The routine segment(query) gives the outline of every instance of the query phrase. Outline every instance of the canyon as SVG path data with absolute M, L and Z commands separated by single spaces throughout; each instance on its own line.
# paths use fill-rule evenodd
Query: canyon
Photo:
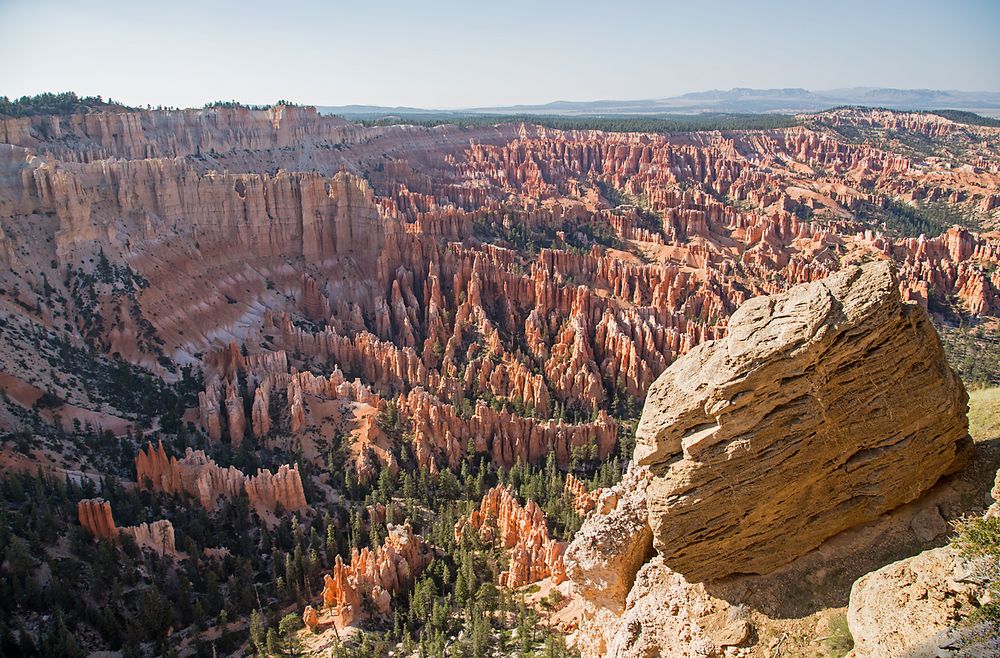
M 994 457 L 969 439 L 965 377 L 1000 382 L 993 337 L 1000 328 L 1000 130 L 928 114 L 845 108 L 800 117 L 788 128 L 651 133 L 556 130 L 525 122 L 490 125 L 366 125 L 281 103 L 265 110 L 236 107 L 0 117 L 0 430 L 0 460 L 14 471 L 51 473 L 80 487 L 75 520 L 92 537 L 118 544 L 123 534 L 161 555 L 210 567 L 229 598 L 227 613 L 294 609 L 306 644 L 319 652 L 376 628 L 403 628 L 415 642 L 434 639 L 405 609 L 420 587 L 457 606 L 448 578 L 475 553 L 477 587 L 556 592 L 571 640 L 584 656 L 765 656 L 787 624 L 814 624 L 823 611 L 842 609 L 856 634 L 856 657 L 879 655 L 871 612 L 907 576 L 896 560 L 875 558 L 875 527 L 897 546 L 932 548 L 978 495 L 972 476 Z M 793 582 L 816 576 L 828 561 L 859 586 L 856 598 L 839 582 L 815 609 L 786 609 Z M 941 573 L 952 554 L 924 556 L 912 569 Z M 123 517 L 147 522 L 117 529 L 110 503 Z M 240 598 L 235 563 L 254 592 Z

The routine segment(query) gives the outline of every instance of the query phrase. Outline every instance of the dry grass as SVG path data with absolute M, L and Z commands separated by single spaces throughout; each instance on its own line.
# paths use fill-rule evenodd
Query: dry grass
M 970 391 L 969 414 L 969 431 L 975 442 L 991 439 L 1000 438 L 1000 387 L 995 387 Z

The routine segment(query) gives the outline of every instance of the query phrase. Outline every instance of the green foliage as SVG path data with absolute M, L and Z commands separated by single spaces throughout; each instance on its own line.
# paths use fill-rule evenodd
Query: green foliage
M 942 341 L 949 364 L 956 370 L 968 388 L 982 388 L 1000 385 L 1000 329 L 993 323 L 986 323 L 974 321 L 967 323 L 963 320 L 956 326 L 940 323 L 937 328 Z
M 1000 438 L 1000 387 L 969 390 L 969 433 L 976 442 Z
M 931 110 L 929 114 L 937 115 L 958 123 L 977 126 L 988 127 L 1000 127 L 1000 119 L 990 117 L 986 117 L 972 112 L 957 110 L 947 110 Z
M 621 190 L 606 182 L 599 180 L 597 184 L 601 193 L 611 206 L 615 208 L 625 205 L 635 206 L 639 216 L 639 227 L 657 233 L 663 230 L 663 218 L 658 212 L 654 211 L 647 198 L 641 195 L 634 195 Z
M 60 93 L 44 93 L 33 96 L 24 96 L 12 100 L 5 96 L 0 96 L 0 115 L 19 117 L 45 115 L 65 115 L 103 111 L 137 111 L 137 109 L 120 104 L 110 99 L 106 101 L 100 96 L 79 97 L 73 92 L 64 92 Z
M 481 241 L 500 244 L 516 251 L 523 263 L 534 259 L 540 249 L 555 248 L 564 248 L 579 252 L 588 252 L 594 244 L 607 248 L 622 249 L 626 247 L 610 225 L 595 218 L 589 221 L 565 220 L 561 225 L 555 226 L 549 225 L 529 227 L 510 217 L 505 219 L 486 219 L 476 220 L 473 227 L 474 235 Z M 561 241 L 558 236 L 559 231 L 565 234 L 565 242 Z
M 972 228 L 978 228 L 978 220 L 974 217 L 963 214 L 948 204 L 927 204 L 913 205 L 902 203 L 890 198 L 885 198 L 881 208 L 867 201 L 856 201 L 851 208 L 859 222 L 879 228 L 892 237 L 910 237 L 915 238 L 924 235 L 929 238 L 938 236 L 955 223 Z
M 243 109 L 257 111 L 268 110 L 278 106 L 300 107 L 298 104 L 284 100 L 280 100 L 270 105 L 247 104 L 234 100 L 217 100 L 204 104 L 203 109 Z
M 831 619 L 828 635 L 822 643 L 826 651 L 826 655 L 830 658 L 841 658 L 849 653 L 854 647 L 854 641 L 848 625 L 846 614 L 841 614 Z

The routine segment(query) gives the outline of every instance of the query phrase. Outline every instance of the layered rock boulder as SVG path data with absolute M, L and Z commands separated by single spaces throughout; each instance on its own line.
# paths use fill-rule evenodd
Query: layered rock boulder
M 919 497 L 943 476 L 960 468 L 968 454 L 967 395 L 961 381 L 947 365 L 938 336 L 921 306 L 902 302 L 899 284 L 889 262 L 874 262 L 773 296 L 750 299 L 731 316 L 727 338 L 703 343 L 671 365 L 651 387 L 637 432 L 636 463 L 649 468 L 653 476 L 647 490 L 648 515 L 656 549 L 667 566 L 693 581 L 719 578 L 734 573 L 767 573 L 814 548 L 832 536 Z

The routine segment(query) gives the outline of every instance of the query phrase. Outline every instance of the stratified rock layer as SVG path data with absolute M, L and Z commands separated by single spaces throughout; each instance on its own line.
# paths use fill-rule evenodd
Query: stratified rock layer
M 818 282 L 795 287 L 784 294 L 751 299 L 732 315 L 728 337 L 700 345 L 674 363 L 651 387 L 637 433 L 636 461 L 651 468 L 654 477 L 647 491 L 649 518 L 656 548 L 667 565 L 692 580 L 717 579 L 731 573 L 765 573 L 798 557 L 840 531 L 868 521 L 919 496 L 945 474 L 957 470 L 967 452 L 967 393 L 946 363 L 941 345 L 925 311 L 918 304 L 903 304 L 891 265 L 880 262 L 852 268 Z

